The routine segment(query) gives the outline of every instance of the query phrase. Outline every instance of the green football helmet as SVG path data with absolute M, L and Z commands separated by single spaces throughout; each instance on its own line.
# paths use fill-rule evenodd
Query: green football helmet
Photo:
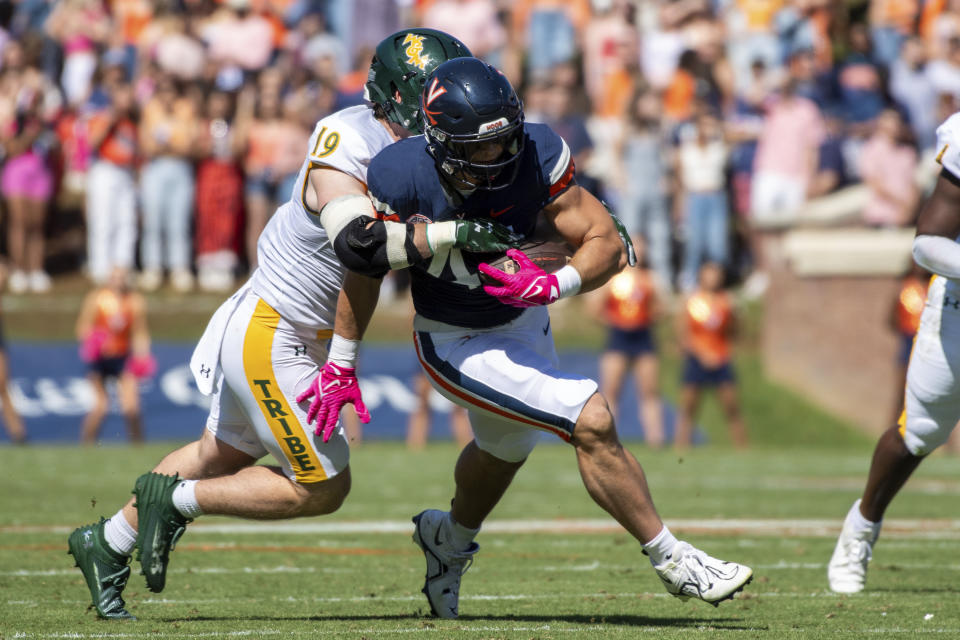
M 441 31 L 424 28 L 414 28 L 397 32 L 387 37 L 377 46 L 369 71 L 364 93 L 365 99 L 380 106 L 389 120 L 416 134 L 422 133 L 420 118 L 420 98 L 426 78 L 438 65 L 452 58 L 472 57 L 471 52 L 461 41 Z

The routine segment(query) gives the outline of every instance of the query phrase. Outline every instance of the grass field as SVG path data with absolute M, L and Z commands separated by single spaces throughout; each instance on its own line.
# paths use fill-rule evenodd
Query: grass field
M 91 612 L 85 584 L 66 552 L 65 539 L 72 527 L 113 513 L 128 495 L 134 479 L 171 447 L 160 443 L 142 447 L 45 447 L 0 449 L 5 488 L 0 497 L 0 638 L 211 638 L 215 637 L 368 638 L 849 638 L 960 637 L 960 521 L 956 520 L 960 480 L 960 460 L 940 456 L 927 460 L 892 508 L 872 566 L 866 593 L 839 597 L 826 590 L 825 569 L 843 513 L 860 490 L 870 451 L 861 445 L 838 453 L 826 449 L 758 450 L 742 455 L 715 447 L 683 456 L 631 447 L 646 467 L 658 507 L 675 532 L 714 555 L 753 565 L 757 577 L 742 595 L 716 609 L 700 602 L 683 603 L 667 596 L 637 545 L 590 501 L 580 484 L 571 449 L 561 444 L 538 447 L 479 538 L 482 549 L 463 582 L 459 621 L 429 619 L 421 593 L 422 557 L 410 541 L 410 516 L 426 507 L 444 508 L 450 496 L 454 447 L 439 443 L 420 453 L 409 453 L 396 443 L 373 443 L 357 448 L 353 456 L 354 490 L 343 510 L 333 516 L 272 524 L 205 516 L 192 525 L 172 556 L 169 582 L 163 594 L 149 594 L 136 566 L 125 595 L 137 622 L 102 622 Z

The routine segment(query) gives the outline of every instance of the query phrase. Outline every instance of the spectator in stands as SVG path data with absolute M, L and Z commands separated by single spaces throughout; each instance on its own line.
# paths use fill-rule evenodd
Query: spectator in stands
M 144 108 L 139 130 L 140 151 L 146 162 L 141 172 L 141 185 L 143 216 L 141 243 L 141 264 L 143 270 L 139 284 L 145 291 L 154 291 L 162 284 L 164 268 L 169 269 L 172 287 L 179 292 L 191 291 L 194 283 L 191 267 L 191 232 L 195 184 L 192 160 L 197 133 L 196 107 L 171 76 L 160 76 L 154 95 Z
M 115 266 L 129 270 L 133 267 L 135 246 L 137 235 L 135 165 L 137 157 L 137 114 L 133 90 L 129 84 L 122 82 L 107 88 L 109 104 L 90 116 L 87 127 L 89 144 L 92 154 L 92 163 L 88 173 L 86 189 L 87 265 L 89 275 L 96 284 L 104 283 Z
M 206 98 L 206 114 L 198 129 L 197 144 L 198 161 L 196 182 L 197 200 L 195 239 L 198 285 L 204 291 L 226 291 L 232 289 L 235 270 L 238 265 L 238 252 L 243 222 L 243 175 L 240 163 L 243 152 L 242 141 L 234 124 L 234 98 L 231 93 L 215 88 Z
M 641 238 L 646 249 L 644 253 L 654 270 L 658 290 L 664 292 L 672 290 L 673 274 L 671 255 L 672 234 L 668 199 L 668 176 L 670 168 L 664 158 L 663 150 L 665 142 L 660 119 L 660 96 L 649 87 L 641 87 L 633 95 L 626 135 L 621 138 L 621 154 L 625 177 L 618 213 L 631 236 Z
M 869 130 L 873 120 L 884 108 L 884 90 L 882 76 L 883 71 L 875 60 L 868 30 L 864 24 L 854 23 L 849 26 L 848 35 L 849 52 L 838 67 L 838 84 L 839 96 L 845 112 L 845 118 L 850 126 L 854 128 L 854 134 Z
M 921 151 L 935 147 L 935 130 L 939 123 L 936 119 L 936 107 L 937 95 L 936 90 L 927 73 L 926 56 L 923 41 L 915 36 L 904 41 L 899 58 L 893 62 L 890 72 L 889 92 L 892 98 L 904 112 Z
M 271 214 L 279 204 L 291 198 L 298 171 L 303 159 L 303 146 L 311 133 L 301 123 L 298 111 L 300 107 L 295 96 L 285 101 L 281 96 L 282 78 L 265 73 L 261 75 L 261 83 L 254 116 L 247 121 L 245 134 L 246 148 L 244 167 L 246 178 L 246 241 L 247 257 L 251 270 L 256 264 L 256 243 Z
M 528 72 L 534 75 L 544 72 L 559 64 L 570 61 L 575 57 L 580 34 L 590 14 L 590 0 L 519 0 L 513 3 L 512 11 L 513 29 L 525 36 L 524 46 L 527 52 L 526 68 Z
M 910 132 L 897 110 L 887 108 L 877 120 L 875 132 L 866 143 L 860 157 L 860 174 L 869 189 L 869 197 L 863 209 L 862 218 L 867 225 L 877 227 L 895 227 L 904 226 L 913 222 L 919 197 L 915 181 L 915 172 L 918 160 Z
M 227 0 L 216 9 L 201 29 L 199 35 L 207 46 L 207 54 L 212 61 L 223 66 L 237 66 L 247 72 L 256 72 L 267 66 L 274 48 L 273 29 L 269 20 L 251 10 L 251 0 Z
M 45 105 L 47 85 L 41 71 L 24 60 L 22 49 L 15 43 L 9 43 L 4 56 L 5 65 L 0 82 L 0 138 L 5 154 L 5 161 L 0 178 L 0 187 L 9 217 L 8 232 L 8 247 L 13 270 L 10 276 L 10 290 L 16 294 L 29 290 L 36 293 L 46 293 L 51 287 L 51 281 L 44 269 L 45 247 L 44 225 L 54 190 L 54 178 L 50 164 L 56 138 L 48 110 Z
M 91 89 L 93 76 L 97 66 L 97 48 L 107 42 L 112 33 L 113 26 L 112 21 L 102 0 L 63 0 L 55 6 L 46 23 L 46 28 L 51 37 L 59 42 L 64 52 L 63 66 L 60 83 L 68 103 L 73 106 L 82 104 L 87 98 Z
M 757 296 L 765 292 L 769 282 L 766 260 L 758 234 L 759 228 L 787 221 L 805 201 L 819 162 L 819 148 L 825 138 L 825 126 L 817 104 L 796 94 L 795 80 L 787 79 L 778 97 L 769 102 L 757 146 L 750 196 L 751 218 L 751 248 L 756 269 L 745 284 L 745 294 Z
M 680 277 L 681 289 L 691 291 L 696 285 L 701 264 L 708 261 L 727 267 L 729 256 L 729 209 L 726 191 L 726 171 L 729 155 L 729 149 L 717 116 L 707 110 L 698 114 L 690 127 L 686 128 L 676 151 L 676 172 L 678 190 L 675 196 L 675 210 L 680 211 L 686 233 L 682 271 Z
M 2 409 L 4 427 L 11 441 L 16 444 L 25 444 L 27 440 L 27 433 L 22 420 L 15 407 L 9 392 L 9 374 L 5 340 L 3 333 L 2 323 L 0 323 L 0 409 Z M 2 290 L 6 280 L 8 271 L 6 265 L 0 262 L 0 290 Z M 0 319 L 2 319 L 2 307 L 0 307 Z
M 93 444 L 98 439 L 101 427 L 109 408 L 106 381 L 116 378 L 119 403 L 126 422 L 131 442 L 140 443 L 143 439 L 137 378 L 151 376 L 156 366 L 150 355 L 150 339 L 147 325 L 146 302 L 142 296 L 131 289 L 129 273 L 120 266 L 111 271 L 107 284 L 90 292 L 84 300 L 76 325 L 76 334 L 80 344 L 80 356 L 88 365 L 88 377 L 94 389 L 94 403 L 82 424 L 81 439 L 84 444 Z
M 143 37 L 144 55 L 153 60 L 162 72 L 181 81 L 193 81 L 199 79 L 205 70 L 207 60 L 203 44 L 191 32 L 187 15 L 179 11 L 170 11 L 155 17 Z
M 841 114 L 834 111 L 826 111 L 824 115 L 824 129 L 825 135 L 818 151 L 818 165 L 808 190 L 808 197 L 814 198 L 826 195 L 847 184 L 849 178 L 844 155 L 844 146 L 846 142 L 845 125 Z
M 724 287 L 724 271 L 721 265 L 709 261 L 700 267 L 698 287 L 686 300 L 681 311 L 677 316 L 678 323 L 677 332 L 685 355 L 676 428 L 675 446 L 680 450 L 691 447 L 693 428 L 703 390 L 711 387 L 715 388 L 728 424 L 730 439 L 736 448 L 742 449 L 748 446 L 747 430 L 741 417 L 732 360 L 732 343 L 736 333 L 736 321 L 731 301 Z
M 947 40 L 946 54 L 942 57 L 931 60 L 926 69 L 927 76 L 936 94 L 947 94 L 960 97 L 960 36 L 953 36 Z
M 780 0 L 735 0 L 730 9 L 729 22 L 731 27 L 727 43 L 737 93 L 748 91 L 754 81 L 754 67 L 759 63 L 764 69 L 776 72 L 782 65 L 784 57 L 775 29 L 775 18 L 784 3 Z
M 870 35 L 873 45 L 873 58 L 881 65 L 886 68 L 890 68 L 898 58 L 902 47 L 918 16 L 920 3 L 916 0 L 872 0 L 869 4 L 869 13 Z
M 655 277 L 646 259 L 648 244 L 641 240 L 636 243 L 640 260 L 637 268 L 627 268 L 610 280 L 598 293 L 588 299 L 595 308 L 599 304 L 598 314 L 607 328 L 607 341 L 599 362 L 600 391 L 606 399 L 613 415 L 619 421 L 619 402 L 627 375 L 632 372 L 636 389 L 640 419 L 643 427 L 645 444 L 653 448 L 661 448 L 664 443 L 663 409 L 659 386 L 659 359 L 653 330 L 660 313 L 660 308 Z
M 919 327 L 920 320 L 925 304 L 931 274 L 911 260 L 910 267 L 902 278 L 890 311 L 889 324 L 891 329 L 897 337 L 898 343 L 896 362 L 896 373 L 893 398 L 897 398 L 889 424 L 897 424 L 903 409 L 907 370 L 915 336 Z
M 638 35 L 635 23 L 635 8 L 633 4 L 624 0 L 593 0 L 593 15 L 586 25 L 583 35 L 583 72 L 587 94 L 595 106 L 594 111 L 604 115 L 623 116 L 629 108 L 629 100 L 633 92 L 632 77 L 638 58 Z
M 426 6 L 421 17 L 421 26 L 455 34 L 475 56 L 499 68 L 501 50 L 505 44 L 507 35 L 504 26 L 499 20 L 497 3 L 492 0 L 435 0 Z

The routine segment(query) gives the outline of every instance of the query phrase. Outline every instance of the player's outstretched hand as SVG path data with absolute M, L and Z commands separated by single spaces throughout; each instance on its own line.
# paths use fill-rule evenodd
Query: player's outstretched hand
M 312 398 L 307 414 L 307 424 L 311 423 L 316 419 L 315 435 L 322 436 L 323 442 L 327 442 L 332 434 L 337 424 L 341 408 L 348 403 L 354 404 L 357 415 L 362 423 L 369 423 L 370 415 L 362 400 L 355 368 L 343 367 L 328 361 L 308 388 L 295 399 L 299 403 Z
M 468 252 L 489 253 L 501 253 L 522 243 L 523 237 L 513 232 L 508 228 L 492 220 L 459 220 L 454 222 L 456 227 L 454 247 Z
M 519 249 L 510 249 L 505 253 L 519 265 L 517 273 L 509 274 L 482 262 L 477 268 L 484 274 L 498 282 L 502 286 L 486 285 L 483 288 L 486 293 L 499 299 L 503 304 L 523 308 L 550 304 L 559 298 L 560 287 L 556 275 L 547 273 L 533 262 Z

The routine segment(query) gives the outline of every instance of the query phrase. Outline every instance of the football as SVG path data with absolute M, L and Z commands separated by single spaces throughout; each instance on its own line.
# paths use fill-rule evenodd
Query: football
M 573 247 L 566 242 L 554 240 L 529 240 L 517 248 L 528 256 L 532 262 L 548 273 L 555 273 L 569 262 L 574 253 Z M 516 273 L 519 269 L 517 262 L 503 253 L 498 259 L 487 261 L 491 266 L 507 273 Z M 497 285 L 496 281 L 482 273 L 478 273 L 482 284 Z

